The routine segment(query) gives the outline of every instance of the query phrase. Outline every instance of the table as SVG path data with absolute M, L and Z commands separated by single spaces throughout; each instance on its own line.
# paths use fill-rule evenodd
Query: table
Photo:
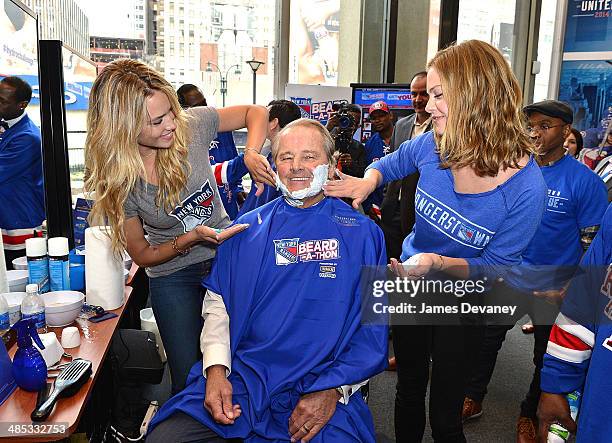
M 110 312 L 116 313 L 117 317 L 98 323 L 93 323 L 81 318 L 77 318 L 76 323 L 70 326 L 77 326 L 81 336 L 81 346 L 67 350 L 75 358 L 82 358 L 92 361 L 92 375 L 74 396 L 66 398 L 60 398 L 46 422 L 31 422 L 30 415 L 36 404 L 37 394 L 17 388 L 13 393 L 0 407 L 0 441 L 38 442 L 59 440 L 65 438 L 76 431 L 80 418 L 108 351 L 112 337 L 120 321 L 132 291 L 132 287 L 126 286 L 124 294 L 124 304 L 119 308 Z M 6 438 L 8 425 L 12 423 L 27 426 L 19 427 L 26 431 L 30 430 L 27 425 L 33 425 L 37 433 L 13 433 Z M 55 332 L 59 341 L 63 328 L 49 328 L 49 331 Z M 16 351 L 16 345 L 9 350 L 9 355 L 12 359 Z M 135 272 L 134 264 L 130 273 L 128 284 Z M 64 433 L 57 433 L 62 427 L 66 428 Z M 61 362 L 67 361 L 64 357 Z

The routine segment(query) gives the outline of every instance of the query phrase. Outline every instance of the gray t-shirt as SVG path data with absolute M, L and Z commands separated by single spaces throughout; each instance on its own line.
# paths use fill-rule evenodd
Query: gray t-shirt
M 171 241 L 174 237 L 190 231 L 200 224 L 215 228 L 224 228 L 231 224 L 221 201 L 209 158 L 209 144 L 216 137 L 219 124 L 219 116 L 214 108 L 200 107 L 187 110 L 190 117 L 188 125 L 191 130 L 188 157 L 192 170 L 187 182 L 187 187 L 180 193 L 181 204 L 168 214 L 154 203 L 159 187 L 146 183 L 142 178 L 137 181 L 134 189 L 129 193 L 124 206 L 126 220 L 138 215 L 143 221 L 143 225 L 148 234 L 149 244 L 156 245 Z M 214 257 L 216 250 L 203 241 L 193 246 L 190 253 L 184 256 L 178 256 L 167 262 L 145 269 L 150 277 L 157 277 L 167 275 L 193 264 L 205 261 Z

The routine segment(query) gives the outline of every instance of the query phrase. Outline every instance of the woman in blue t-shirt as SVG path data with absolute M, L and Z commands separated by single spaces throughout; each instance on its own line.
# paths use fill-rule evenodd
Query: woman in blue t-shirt
M 352 197 L 355 208 L 380 185 L 419 172 L 420 176 L 415 197 L 416 220 L 412 231 L 403 242 L 401 263 L 392 258 L 390 267 L 397 275 L 418 278 L 432 272 L 443 272 L 460 279 L 482 276 L 496 276 L 505 267 L 519 264 L 523 253 L 539 224 L 544 209 L 546 186 L 533 155 L 535 151 L 523 124 L 521 89 L 508 64 L 498 50 L 484 42 L 471 40 L 438 52 L 427 66 L 428 111 L 432 116 L 434 130 L 405 142 L 393 153 L 372 164 L 362 179 L 341 175 L 341 180 L 328 183 L 325 188 L 327 196 Z M 482 337 L 483 327 L 435 325 L 431 320 L 427 326 L 393 327 L 393 338 L 398 370 L 395 421 L 396 441 L 421 441 L 425 426 L 425 396 L 429 375 L 429 362 L 433 360 L 430 391 L 430 421 L 434 440 L 464 441 L 461 416 L 468 365 L 477 351 Z M 424 300 L 435 300 L 437 294 Z

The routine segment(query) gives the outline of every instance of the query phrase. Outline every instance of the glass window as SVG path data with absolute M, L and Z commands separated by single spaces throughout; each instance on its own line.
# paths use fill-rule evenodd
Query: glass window
M 514 69 L 514 60 L 513 47 L 516 0 L 462 0 L 459 4 L 459 10 L 457 36 L 457 42 L 461 42 L 472 39 L 482 40 L 487 42 L 499 49 L 510 64 Z
M 557 5 L 557 0 L 542 0 L 538 44 L 538 55 L 537 59 L 540 63 L 540 71 L 535 77 L 533 102 L 544 100 L 548 97 L 548 91 L 553 45 L 554 28 L 555 20 L 555 16 Z

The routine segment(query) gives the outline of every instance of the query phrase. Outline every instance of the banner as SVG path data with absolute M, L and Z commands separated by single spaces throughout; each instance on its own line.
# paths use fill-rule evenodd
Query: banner
M 300 107 L 302 114 L 302 118 L 307 118 L 316 120 L 325 125 L 332 110 L 333 103 L 349 103 L 351 99 L 351 88 L 347 87 L 337 87 L 313 85 L 286 84 L 285 99 L 289 100 L 295 103 Z
M 585 148 L 596 148 L 602 141 L 612 117 L 612 0 L 569 0 L 566 19 L 563 60 L 561 67 L 559 90 L 559 99 L 569 104 L 574 112 L 574 127 L 582 132 Z

